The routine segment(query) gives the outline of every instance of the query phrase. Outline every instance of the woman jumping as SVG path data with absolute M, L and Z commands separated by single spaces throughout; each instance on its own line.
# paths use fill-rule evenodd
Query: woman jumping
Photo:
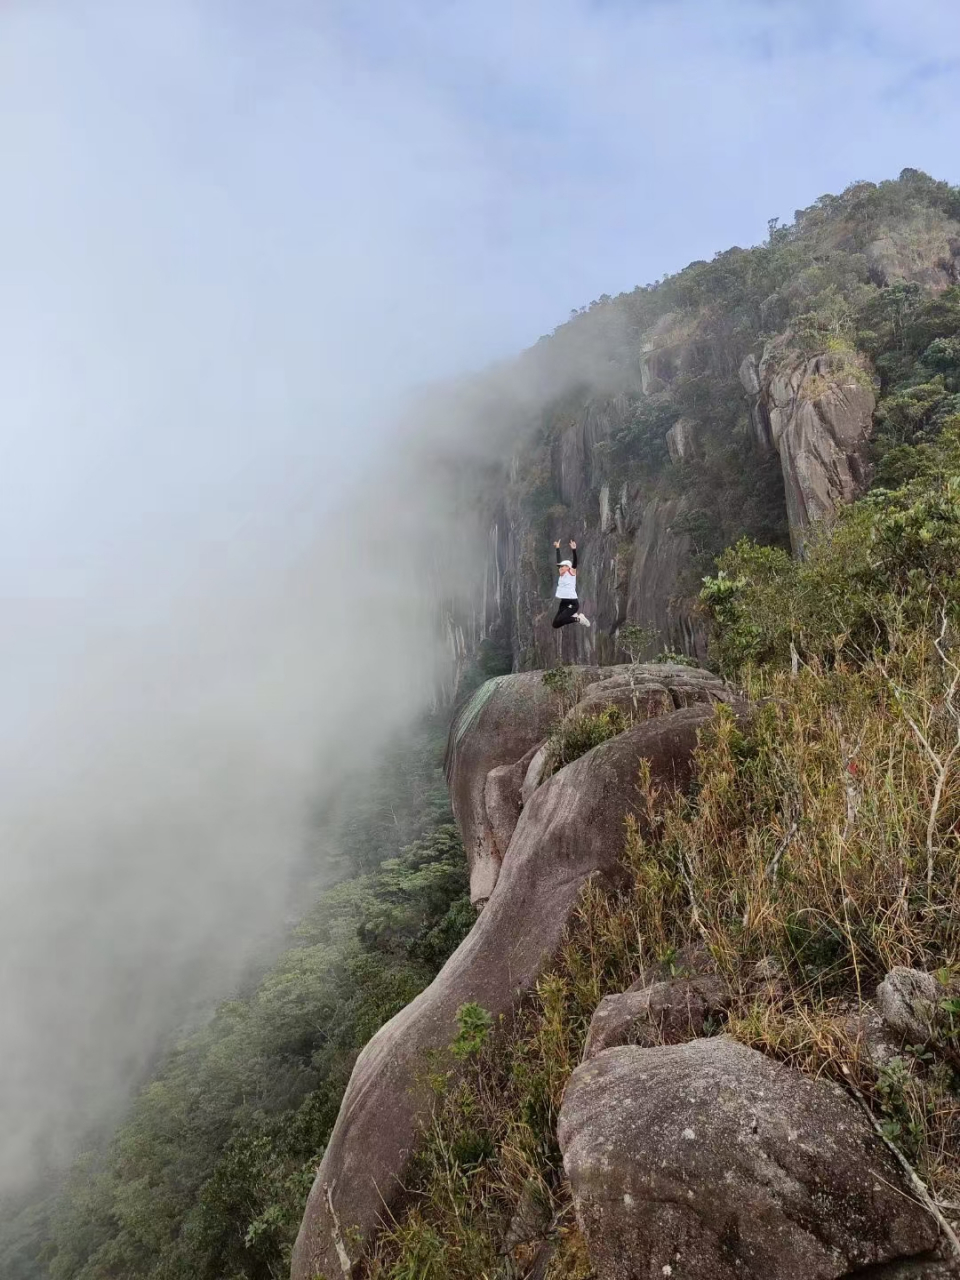
M 588 619 L 580 610 L 576 584 L 577 562 L 576 542 L 571 540 L 569 544 L 572 554 L 572 559 L 561 559 L 560 542 L 555 542 L 556 554 L 559 576 L 555 597 L 560 601 L 558 611 L 553 621 L 553 628 L 558 629 L 575 621 L 589 628 L 590 624 Z

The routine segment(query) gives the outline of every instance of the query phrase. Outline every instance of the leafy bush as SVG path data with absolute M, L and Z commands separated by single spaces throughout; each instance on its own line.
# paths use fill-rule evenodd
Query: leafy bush
M 632 663 L 636 664 L 640 662 L 644 654 L 652 649 L 658 641 L 658 634 L 655 630 L 633 623 L 625 623 L 619 627 L 616 638 L 618 646 L 627 652 Z
M 654 657 L 652 661 L 657 664 L 668 664 L 695 667 L 701 666 L 698 660 L 685 654 L 667 650 L 663 650 Z
M 874 484 L 890 488 L 906 483 L 921 472 L 923 451 L 944 433 L 960 425 L 960 288 L 952 288 L 933 298 L 925 298 L 917 285 L 895 285 L 881 292 L 863 309 L 858 340 L 874 359 L 884 385 L 876 416 L 876 428 L 871 448 L 875 465 Z
M 559 665 L 544 672 L 542 679 L 544 686 L 556 695 L 559 713 L 561 718 L 576 704 L 580 697 L 583 686 L 582 672 L 576 667 Z
M 451 1047 L 453 1055 L 461 1060 L 476 1056 L 486 1043 L 494 1021 L 490 1012 L 475 1002 L 469 1002 L 459 1007 L 456 1014 L 458 1033 Z
M 714 653 L 722 669 L 733 676 L 746 665 L 787 664 L 794 654 L 804 660 L 866 659 L 876 650 L 888 650 L 893 635 L 925 626 L 939 609 L 956 619 L 960 605 L 960 471 L 949 470 L 960 453 L 960 439 L 951 432 L 940 448 L 917 457 L 922 473 L 898 491 L 878 490 L 837 516 L 835 524 L 814 530 L 803 561 L 795 561 L 783 552 L 743 541 L 719 558 L 717 574 L 704 580 L 701 598 L 714 623 Z
M 565 666 L 558 666 L 543 672 L 542 683 L 546 688 L 562 697 L 568 696 L 574 687 L 575 674 L 572 668 Z

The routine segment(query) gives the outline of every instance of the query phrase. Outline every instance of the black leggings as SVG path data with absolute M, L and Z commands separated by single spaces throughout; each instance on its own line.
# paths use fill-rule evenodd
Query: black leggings
M 558 611 L 552 623 L 553 628 L 557 629 L 570 624 L 575 621 L 580 608 L 578 599 L 562 599 L 559 604 Z

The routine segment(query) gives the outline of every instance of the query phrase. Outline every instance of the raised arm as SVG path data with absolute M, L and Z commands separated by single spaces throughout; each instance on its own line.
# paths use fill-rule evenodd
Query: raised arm
M 556 554 L 556 562 L 559 567 L 561 561 L 561 557 L 560 542 L 559 540 L 555 542 Z
M 569 544 L 572 554 L 572 566 L 575 571 L 578 567 L 577 546 L 575 541 L 571 540 Z M 558 556 L 559 558 L 559 551 Z

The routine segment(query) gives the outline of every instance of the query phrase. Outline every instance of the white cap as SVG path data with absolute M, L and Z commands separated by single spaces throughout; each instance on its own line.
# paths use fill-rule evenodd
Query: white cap
M 572 567 L 572 561 L 567 559 L 560 562 L 560 567 Z

